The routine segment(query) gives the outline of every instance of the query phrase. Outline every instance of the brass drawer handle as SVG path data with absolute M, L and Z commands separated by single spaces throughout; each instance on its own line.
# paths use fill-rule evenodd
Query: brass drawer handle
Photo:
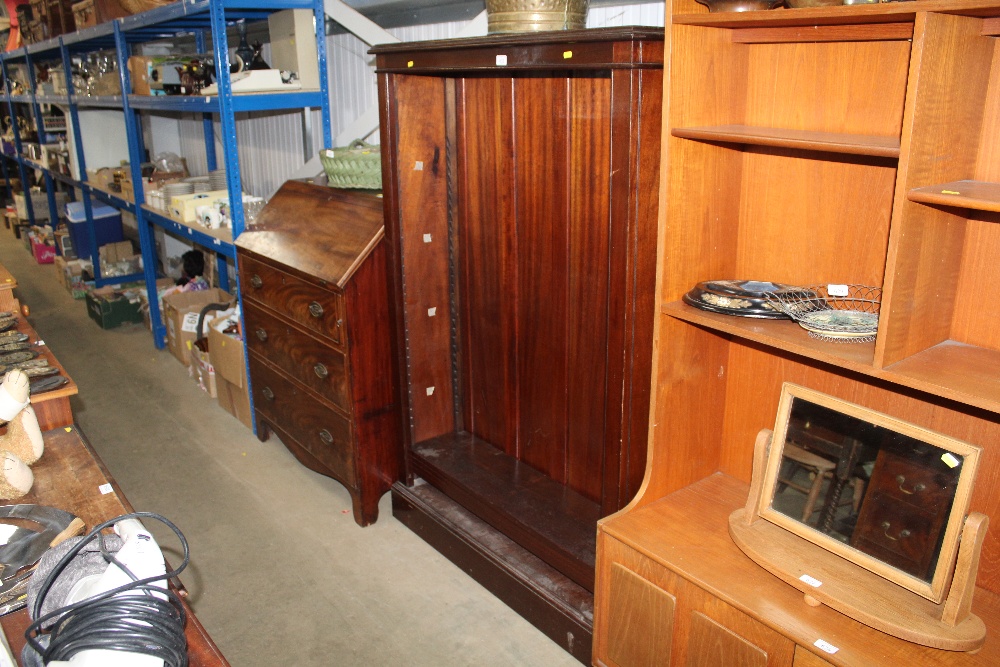
M 308 308 L 310 315 L 315 318 L 319 318 L 323 316 L 324 312 L 323 306 L 317 301 L 314 301 L 309 304 Z
M 328 430 L 323 429 L 319 431 L 319 437 L 325 444 L 329 445 L 333 443 L 334 439 Z
M 891 524 L 889 521 L 885 521 L 880 524 L 886 538 L 893 541 L 897 541 L 901 539 L 905 539 L 909 537 L 912 533 L 909 529 L 904 529 L 899 532 L 898 537 L 893 537 L 888 534 L 888 530 L 891 528 Z
M 321 379 L 325 379 L 330 373 L 323 363 L 316 363 L 314 367 L 314 371 L 317 376 Z
M 273 401 L 275 397 L 274 392 L 268 387 L 263 387 L 262 392 L 263 396 L 269 401 Z
M 926 489 L 926 485 L 922 483 L 918 483 L 913 486 L 911 491 L 903 487 L 907 479 L 903 475 L 899 475 L 895 478 L 900 490 L 903 494 L 912 495 L 923 491 Z
M 254 288 L 259 289 L 264 285 L 262 280 L 258 274 L 254 274 L 250 279 L 250 283 Z
M 262 342 L 266 342 L 268 339 L 268 335 L 267 331 L 262 328 L 257 328 L 255 333 L 258 339 Z

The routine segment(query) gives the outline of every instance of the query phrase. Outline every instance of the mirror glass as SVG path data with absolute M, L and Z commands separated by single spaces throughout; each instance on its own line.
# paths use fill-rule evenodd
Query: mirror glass
M 969 489 L 978 459 L 978 448 L 849 403 L 793 385 L 785 385 L 768 463 L 768 479 L 763 504 L 776 522 L 872 570 L 932 599 L 939 598 L 956 552 L 961 522 L 968 508 Z

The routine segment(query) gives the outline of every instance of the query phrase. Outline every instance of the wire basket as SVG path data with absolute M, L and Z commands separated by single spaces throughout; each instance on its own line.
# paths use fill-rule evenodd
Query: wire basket
M 353 189 L 381 189 L 381 158 L 379 146 L 370 145 L 360 140 L 356 140 L 345 148 L 324 149 L 320 151 L 320 158 L 330 187 Z
M 812 338 L 833 342 L 873 342 L 877 333 L 881 294 L 881 288 L 861 285 L 831 285 L 798 287 L 766 293 L 765 297 L 779 310 L 785 313 L 805 329 Z

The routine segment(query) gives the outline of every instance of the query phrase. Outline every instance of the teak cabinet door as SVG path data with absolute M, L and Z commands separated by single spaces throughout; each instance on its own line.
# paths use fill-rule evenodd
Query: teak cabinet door
M 793 642 L 672 572 L 611 538 L 601 535 L 605 557 L 599 561 L 604 564 L 598 575 L 598 605 L 595 618 L 595 663 L 609 667 L 717 667 L 721 665 L 738 665 L 742 667 L 789 667 L 793 665 L 795 646 Z

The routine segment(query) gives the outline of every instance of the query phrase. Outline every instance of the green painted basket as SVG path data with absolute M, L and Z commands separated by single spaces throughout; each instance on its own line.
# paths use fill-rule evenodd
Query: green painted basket
M 379 146 L 367 144 L 361 140 L 355 140 L 346 148 L 325 149 L 320 151 L 320 158 L 330 187 L 353 189 L 381 189 L 381 158 Z

